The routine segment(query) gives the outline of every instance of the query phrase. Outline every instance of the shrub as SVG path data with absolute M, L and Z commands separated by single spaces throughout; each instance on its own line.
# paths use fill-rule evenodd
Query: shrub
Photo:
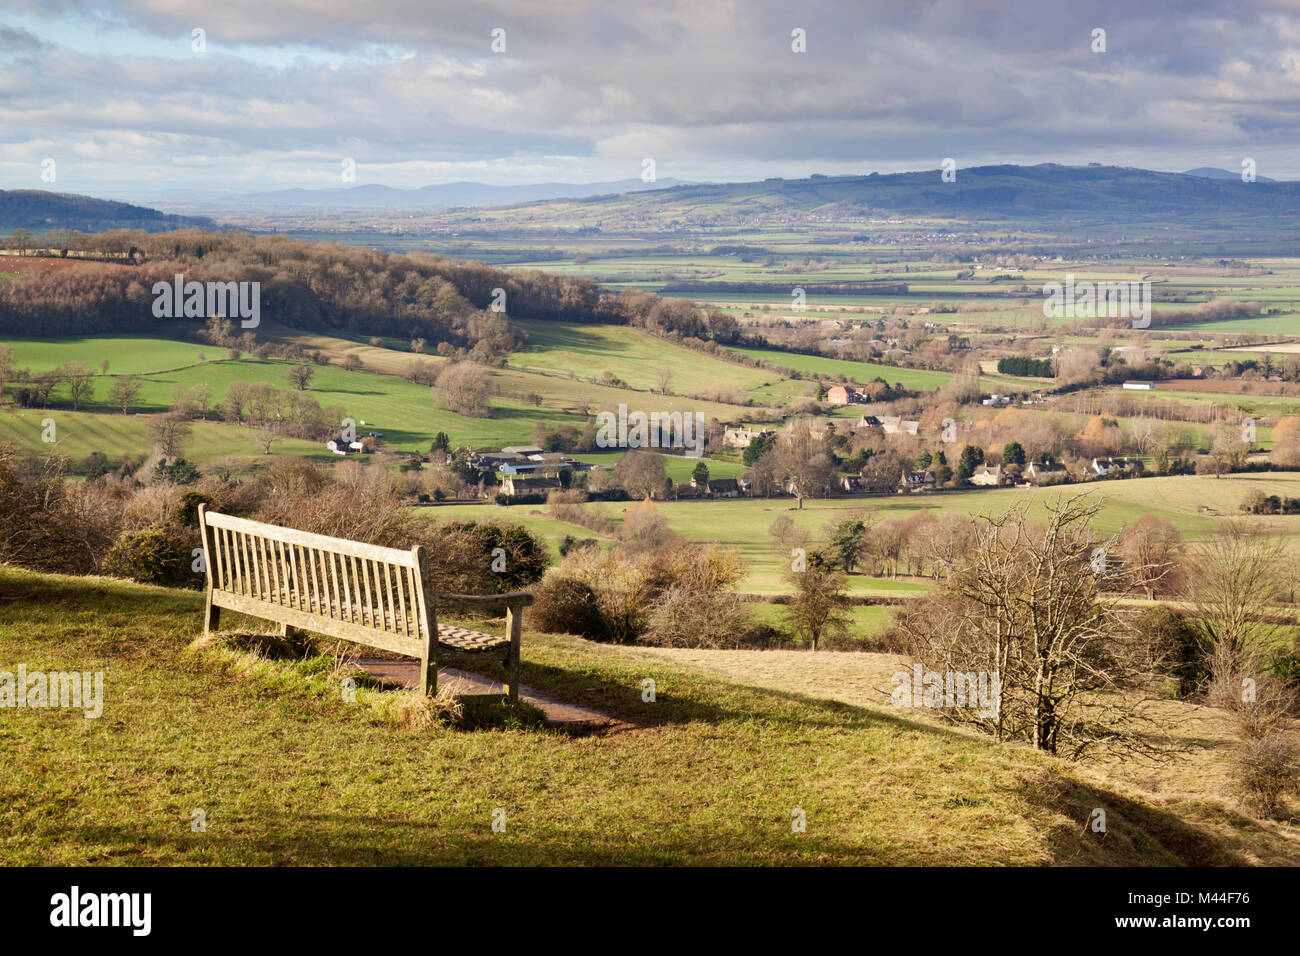
M 1144 611 L 1134 620 L 1134 629 L 1151 655 L 1158 663 L 1158 671 L 1168 679 L 1166 697 L 1183 698 L 1196 692 L 1209 676 L 1204 664 L 1204 657 L 1195 633 L 1182 615 L 1162 605 Z
M 543 632 L 572 634 L 598 641 L 608 641 L 609 637 L 594 589 L 584 582 L 574 577 L 554 573 L 544 578 L 533 590 L 537 601 L 528 611 L 529 627 Z
M 542 589 L 550 588 L 553 578 L 572 578 L 584 588 L 556 591 L 555 602 L 566 608 L 566 617 L 580 622 L 584 632 L 565 626 L 567 631 L 619 643 L 632 643 L 645 634 L 658 607 L 675 588 L 695 595 L 703 602 L 739 579 L 745 572 L 737 551 L 717 546 L 676 542 L 654 549 L 630 549 L 623 544 L 604 550 L 592 547 L 571 549 L 560 568 L 542 581 Z M 655 641 L 688 647 L 689 634 L 669 634 L 673 616 L 661 618 Z M 675 613 L 678 629 L 690 631 L 679 608 Z M 588 619 L 593 603 L 600 620 L 599 627 Z M 722 604 L 711 605 L 710 614 L 720 611 Z
M 672 587 L 665 592 L 649 614 L 647 628 L 641 638 L 642 643 L 659 646 L 705 648 L 737 648 L 745 645 L 752 624 L 750 611 L 737 593 L 722 591 L 702 591 L 681 587 Z
M 492 522 L 455 521 L 429 527 L 419 538 L 428 553 L 434 584 L 437 589 L 462 593 L 502 593 L 527 587 L 540 579 L 551 561 L 544 543 L 521 525 Z M 494 564 L 504 569 L 494 571 Z
M 62 478 L 61 467 L 67 460 L 52 458 L 40 463 L 11 463 L 11 451 L 0 446 L 0 561 L 38 570 L 73 574 L 93 572 L 116 537 L 120 526 L 120 511 L 107 489 L 100 483 L 73 483 Z
M 192 484 L 198 481 L 202 476 L 198 469 L 186 459 L 179 458 L 170 463 L 161 460 L 154 469 L 152 479 L 153 483 L 170 483 L 180 485 Z
M 1277 815 L 1286 796 L 1298 792 L 1297 771 L 1300 756 L 1291 742 L 1280 734 L 1242 741 L 1235 760 L 1239 769 L 1238 784 L 1246 805 L 1262 816 L 1271 817 Z
M 192 549 L 197 546 L 197 535 L 171 523 L 160 523 L 141 530 L 124 533 L 114 544 L 104 559 L 103 570 L 106 574 L 127 578 L 136 582 L 176 587 L 199 588 L 203 582 L 203 576 L 192 570 Z

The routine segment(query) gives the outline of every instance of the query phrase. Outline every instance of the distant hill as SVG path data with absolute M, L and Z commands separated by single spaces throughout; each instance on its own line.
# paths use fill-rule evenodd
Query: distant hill
M 664 179 L 649 184 L 639 178 L 597 183 L 542 183 L 507 186 L 490 185 L 476 182 L 458 182 L 426 186 L 415 189 L 403 189 L 380 185 L 367 185 L 329 189 L 292 189 L 235 196 L 222 200 L 210 200 L 205 204 L 214 208 L 245 205 L 282 208 L 419 209 L 439 209 L 513 204 L 537 201 L 660 190 L 683 184 L 682 180 Z
M 1214 167 L 1199 167 L 1194 169 L 1185 171 L 1183 175 L 1197 176 L 1212 179 L 1241 180 L 1241 173 Z M 1255 182 L 1274 183 L 1279 181 L 1258 175 Z
M 156 209 L 80 195 L 39 190 L 0 190 L 0 233 L 6 234 L 21 227 L 37 234 L 59 229 L 93 233 L 117 229 L 134 229 L 156 232 L 189 227 L 216 229 L 216 223 L 208 217 L 179 216 L 166 214 Z
M 1235 229 L 1246 227 L 1300 229 L 1300 183 L 1264 181 L 1243 184 L 1239 176 L 1220 178 L 1119 167 L 1045 164 L 1033 166 L 998 165 L 958 169 L 955 182 L 942 182 L 939 170 L 869 176 L 816 176 L 805 179 L 768 179 L 761 182 L 683 185 L 651 192 L 521 204 L 517 213 L 531 228 L 584 229 L 594 232 L 677 230 L 699 227 L 796 225 L 808 221 L 847 224 L 883 217 L 949 219 L 975 223 L 1012 223 L 1057 227 L 1135 224 L 1162 230 L 1172 227 Z M 496 227 L 509 226 L 515 210 L 495 210 L 491 220 Z M 442 222 L 456 223 L 456 213 L 438 216 Z

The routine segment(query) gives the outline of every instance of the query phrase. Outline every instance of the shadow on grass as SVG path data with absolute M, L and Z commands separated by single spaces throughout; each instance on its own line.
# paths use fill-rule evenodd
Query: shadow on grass
M 1044 817 L 1066 817 L 1078 824 L 1052 824 L 1046 840 L 1055 865 L 1110 865 L 1141 860 L 1150 865 L 1242 866 L 1251 862 L 1212 830 L 1180 818 L 1174 814 L 1073 777 L 1062 763 L 1013 745 L 974 737 L 964 732 L 862 706 L 785 691 L 734 684 L 735 690 L 795 705 L 799 726 L 843 730 L 863 729 L 871 725 L 890 727 L 898 732 L 939 737 L 968 748 L 980 748 L 991 754 L 1007 752 L 1025 760 L 1013 782 L 999 787 L 1010 802 L 1025 801 Z M 720 683 L 674 673 L 670 687 L 684 681 L 684 693 L 659 694 L 654 703 L 642 703 L 639 687 L 557 667 L 525 664 L 525 679 L 534 685 L 645 728 L 684 723 L 771 719 L 770 708 L 748 706 L 741 695 L 729 695 L 727 703 L 703 701 L 696 696 L 705 685 Z M 1088 826 L 1097 808 L 1106 811 L 1107 833 L 1093 833 Z M 1229 813 L 1234 828 L 1254 828 L 1258 825 L 1244 816 Z
M 539 832 L 516 815 L 508 816 L 506 832 L 491 832 L 490 805 L 485 804 L 482 824 L 425 822 L 409 819 L 324 814 L 302 815 L 259 813 L 255 819 L 223 820 L 220 811 L 210 812 L 205 833 L 165 832 L 147 828 L 87 826 L 65 830 L 64 843 L 87 847 L 87 858 L 106 852 L 114 862 L 146 864 L 158 859 L 190 865 L 329 866 L 484 866 L 523 865 L 656 866 L 681 865 L 825 865 L 828 858 L 844 865 L 921 865 L 942 863 L 939 852 L 915 851 L 900 858 L 897 847 L 854 845 L 834 837 L 820 836 L 813 842 L 791 833 L 785 820 L 774 820 L 768 833 L 736 832 L 724 836 L 702 829 L 692 837 L 667 837 L 660 831 L 653 840 L 607 838 L 587 829 L 559 833 L 552 823 Z

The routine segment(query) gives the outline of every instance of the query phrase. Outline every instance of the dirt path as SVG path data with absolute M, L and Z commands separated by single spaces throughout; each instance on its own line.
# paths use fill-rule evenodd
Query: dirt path
M 600 712 L 566 703 L 524 685 L 520 685 L 520 698 L 544 712 L 550 724 L 578 730 L 605 730 L 617 726 L 622 722 Z M 419 662 L 412 660 L 393 660 L 374 658 L 360 658 L 357 662 L 367 673 L 386 683 L 414 690 L 419 681 Z M 503 694 L 504 690 L 502 683 L 482 675 L 454 668 L 441 668 L 438 673 L 438 687 L 449 686 L 458 695 L 481 694 Z

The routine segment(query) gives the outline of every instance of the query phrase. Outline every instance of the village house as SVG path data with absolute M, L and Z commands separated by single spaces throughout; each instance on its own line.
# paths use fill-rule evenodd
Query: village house
M 866 397 L 863 389 L 850 385 L 833 385 L 827 391 L 827 401 L 832 404 L 862 403 Z
M 741 450 L 747 448 L 752 441 L 758 438 L 773 434 L 772 430 L 753 430 L 742 428 L 726 428 L 723 434 L 723 447 Z
M 1133 469 L 1133 463 L 1126 458 L 1122 460 L 1111 457 L 1093 459 L 1089 471 L 1095 477 L 1105 477 L 1115 473 L 1127 473 Z
M 709 497 L 720 498 L 735 498 L 741 496 L 742 492 L 739 481 L 734 478 L 711 479 L 705 485 L 705 492 Z
M 1014 476 L 999 464 L 992 467 L 981 465 L 976 468 L 969 479 L 972 485 L 995 487 L 1014 484 Z
M 1057 463 L 1031 463 L 1024 471 L 1026 479 L 1035 484 L 1039 484 L 1064 481 L 1068 479 L 1068 471 L 1064 465 Z
M 905 473 L 900 480 L 898 488 L 898 493 L 920 493 L 933 491 L 936 486 L 934 475 L 928 472 L 915 472 Z

